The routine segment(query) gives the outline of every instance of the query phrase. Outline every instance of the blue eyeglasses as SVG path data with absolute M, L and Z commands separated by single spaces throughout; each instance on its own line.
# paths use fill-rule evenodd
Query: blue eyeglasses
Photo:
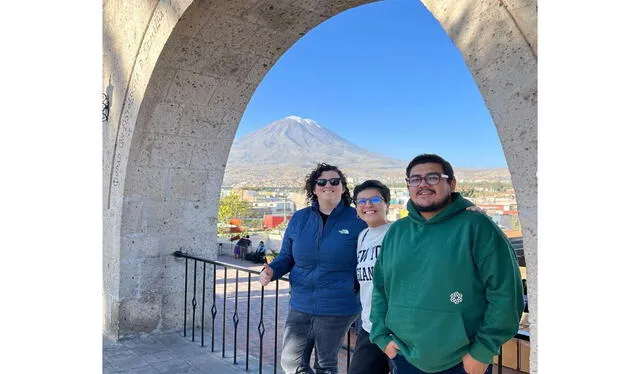
M 368 202 L 370 202 L 372 204 L 378 204 L 384 201 L 383 200 L 382 198 L 378 196 L 373 196 L 375 197 L 367 198 L 361 198 L 356 201 L 356 205 L 364 205 Z

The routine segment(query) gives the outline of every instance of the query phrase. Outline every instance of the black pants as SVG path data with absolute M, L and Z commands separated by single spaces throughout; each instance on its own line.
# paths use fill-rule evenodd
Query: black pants
M 370 341 L 368 332 L 361 328 L 358 334 L 356 342 L 355 351 L 351 360 L 348 374 L 385 374 L 389 373 L 389 360 L 385 353 L 376 345 Z

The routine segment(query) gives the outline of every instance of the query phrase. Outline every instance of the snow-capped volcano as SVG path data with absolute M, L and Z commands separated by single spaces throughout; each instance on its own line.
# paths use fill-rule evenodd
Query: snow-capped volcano
M 228 160 L 227 165 L 274 165 L 302 167 L 312 167 L 321 162 L 327 162 L 341 167 L 352 166 L 383 167 L 381 168 L 402 167 L 407 163 L 359 147 L 329 130 L 314 120 L 293 115 L 275 121 L 261 128 L 238 139 L 233 143 Z

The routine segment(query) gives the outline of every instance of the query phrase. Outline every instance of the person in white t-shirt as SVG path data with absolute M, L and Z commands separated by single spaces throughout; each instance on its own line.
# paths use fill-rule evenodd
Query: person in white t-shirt
M 358 235 L 357 250 L 357 266 L 356 271 L 360 289 L 360 299 L 362 307 L 361 317 L 362 325 L 357 337 L 354 355 L 351 361 L 348 374 L 384 374 L 389 373 L 389 362 L 385 353 L 376 345 L 369 340 L 369 333 L 371 329 L 371 322 L 369 318 L 371 307 L 373 269 L 384 237 L 391 224 L 387 218 L 387 214 L 390 198 L 390 189 L 378 180 L 367 180 L 354 188 L 354 200 L 358 216 L 369 225 Z

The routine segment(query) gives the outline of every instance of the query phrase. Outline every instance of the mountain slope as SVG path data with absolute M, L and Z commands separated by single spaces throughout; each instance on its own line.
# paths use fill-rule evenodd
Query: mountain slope
M 306 119 L 296 116 L 290 116 L 273 122 L 262 128 L 244 136 L 234 142 L 231 149 L 227 163 L 228 166 L 253 165 L 273 165 L 310 168 L 321 162 L 325 162 L 337 165 L 342 168 L 355 164 L 361 164 L 379 168 L 395 168 L 406 164 L 405 162 L 366 150 L 357 146 L 310 119 Z

